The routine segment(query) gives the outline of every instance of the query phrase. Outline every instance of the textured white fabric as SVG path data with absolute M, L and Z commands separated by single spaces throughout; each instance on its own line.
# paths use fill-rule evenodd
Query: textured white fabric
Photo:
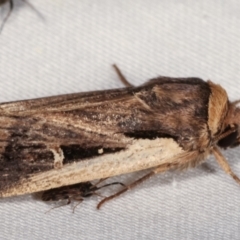
M 162 75 L 180 77 L 194 76 L 219 83 L 227 90 L 231 100 L 240 99 L 240 2 L 236 0 L 204 0 L 200 1 L 180 0 L 124 0 L 29 0 L 44 17 L 44 21 L 22 1 L 14 1 L 15 8 L 0 37 L 0 101 L 8 101 L 82 91 L 122 87 L 111 67 L 111 63 L 117 63 L 130 81 L 137 86 L 150 78 Z M 99 212 L 94 208 L 100 198 L 94 198 L 79 205 L 73 214 L 70 206 L 55 209 L 46 214 L 44 213 L 53 206 L 33 199 L 30 195 L 0 200 L 0 239 L 7 239 L 196 239 L 240 239 L 240 187 L 218 167 L 214 160 L 210 157 L 209 164 L 216 171 L 208 172 L 198 168 L 179 173 L 172 172 L 156 176 L 135 189 L 107 204 Z M 239 148 L 223 152 L 235 172 L 240 175 Z M 6 4 L 0 11 L 1 20 L 9 8 Z

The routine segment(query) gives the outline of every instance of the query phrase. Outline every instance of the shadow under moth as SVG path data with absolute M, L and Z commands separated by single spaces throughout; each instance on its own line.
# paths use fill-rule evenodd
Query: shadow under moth
M 90 182 L 128 173 L 148 169 L 148 173 L 144 176 L 131 183 L 122 186 L 122 190 L 104 199 L 98 204 L 98 208 L 105 202 L 127 191 L 155 174 L 172 169 L 183 169 L 196 166 L 204 161 L 212 153 L 221 167 L 240 184 L 240 179 L 233 173 L 228 163 L 222 154 L 220 148 L 236 147 L 240 142 L 240 110 L 238 102 L 229 102 L 226 91 L 220 86 L 210 81 L 206 82 L 198 78 L 182 78 L 160 77 L 151 80 L 137 87 L 130 85 L 114 64 L 114 67 L 120 78 L 126 84 L 126 88 L 63 95 L 37 99 L 11 102 L 0 104 L 0 197 L 6 197 L 43 191 L 43 200 L 59 200 L 64 199 L 75 200 L 94 195 L 100 188 Z

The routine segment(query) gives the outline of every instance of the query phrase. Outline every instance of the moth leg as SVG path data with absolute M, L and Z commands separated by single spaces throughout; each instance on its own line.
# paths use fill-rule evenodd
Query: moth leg
M 92 192 L 89 192 L 93 195 L 95 195 L 101 197 L 106 197 L 102 195 L 101 194 L 96 192 L 96 191 L 109 186 L 116 185 L 120 185 L 124 187 L 126 187 L 126 185 L 121 182 L 113 182 L 108 184 L 102 185 L 104 186 L 97 187 L 98 184 L 108 178 L 104 178 L 106 179 L 100 179 L 99 182 L 98 182 L 89 189 L 92 189 Z
M 98 203 L 97 208 L 98 209 L 106 202 L 116 197 L 117 197 L 127 191 L 133 188 L 139 184 L 143 182 L 152 176 L 158 173 L 167 171 L 168 170 L 172 167 L 170 166 L 172 165 L 166 164 L 162 165 L 157 167 L 147 174 L 134 182 L 126 186 L 120 191 L 110 196 L 105 198 Z
M 213 149 L 213 153 L 218 163 L 226 173 L 232 177 L 238 184 L 240 184 L 240 180 L 237 176 L 231 169 L 227 161 L 223 155 L 222 154 L 217 147 L 214 147 Z
M 100 179 L 99 179 L 97 183 L 96 183 L 90 188 L 97 187 L 97 185 L 98 185 L 107 179 L 109 178 L 102 178 Z
M 126 185 L 121 182 L 115 182 L 109 183 L 99 187 L 97 187 L 98 185 L 107 179 L 109 178 L 103 178 L 101 179 L 96 183 L 90 187 L 90 189 L 97 190 L 98 190 L 105 187 L 113 185 L 120 185 L 124 187 L 126 187 L 124 186 Z
M 122 83 L 127 87 L 133 87 L 135 86 L 131 84 L 125 77 L 117 66 L 118 65 L 114 64 L 112 65 L 118 76 Z
M 216 140 L 216 142 L 218 142 L 232 133 L 236 132 L 237 130 L 237 126 L 233 126 L 233 127 L 224 133 L 219 136 Z
M 55 206 L 46 211 L 45 214 L 46 214 L 53 210 L 54 209 L 62 207 L 70 204 L 72 202 L 70 201 L 72 200 L 68 199 L 67 203 L 58 205 L 59 206 Z
M 3 29 L 5 24 L 10 16 L 13 10 L 14 5 L 13 4 L 13 0 L 9 0 L 9 10 L 7 14 L 3 20 L 3 21 L 0 28 L 0 33 L 1 33 Z
M 126 187 L 126 185 L 121 182 L 111 182 L 113 183 L 109 183 L 99 187 L 96 189 L 99 189 L 110 186 L 115 185 L 120 185 L 124 187 Z
M 74 201 L 78 201 L 78 203 L 74 206 L 72 210 L 73 210 L 73 214 L 74 213 L 76 208 L 83 200 L 82 198 L 74 198 Z

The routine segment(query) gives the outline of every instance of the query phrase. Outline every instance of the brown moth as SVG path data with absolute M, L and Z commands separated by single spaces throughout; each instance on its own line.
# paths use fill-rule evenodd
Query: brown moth
M 72 94 L 29 100 L 4 103 L 0 104 L 0 197 L 6 197 L 36 192 L 109 177 L 146 169 L 150 169 L 148 174 L 125 187 L 119 192 L 102 200 L 97 207 L 99 207 L 106 201 L 119 195 L 155 174 L 172 169 L 183 169 L 196 166 L 206 160 L 208 155 L 213 154 L 221 167 L 239 183 L 239 179 L 232 171 L 228 163 L 219 149 L 238 146 L 240 142 L 239 124 L 240 120 L 240 109 L 237 102 L 230 102 L 226 92 L 221 86 L 210 81 L 206 82 L 198 78 L 182 78 L 160 77 L 151 80 L 142 85 L 135 87 L 128 83 L 116 66 L 114 66 L 126 87 L 121 89 L 116 89 Z

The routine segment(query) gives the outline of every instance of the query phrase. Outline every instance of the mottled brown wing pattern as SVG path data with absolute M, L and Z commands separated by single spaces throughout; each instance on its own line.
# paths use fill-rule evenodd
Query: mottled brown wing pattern
M 202 133 L 208 134 L 208 103 L 211 92 L 208 84 L 200 79 L 194 78 L 178 79 L 161 77 L 152 80 L 141 86 L 121 89 L 74 94 L 0 104 L 0 189 L 4 189 L 7 184 L 15 184 L 22 179 L 26 179 L 33 174 L 50 170 L 56 167 L 55 161 L 62 153 L 63 164 L 95 157 L 99 155 L 122 151 L 128 147 L 133 139 L 154 139 L 158 137 L 173 138 L 184 150 L 193 151 L 205 146 L 201 143 Z

